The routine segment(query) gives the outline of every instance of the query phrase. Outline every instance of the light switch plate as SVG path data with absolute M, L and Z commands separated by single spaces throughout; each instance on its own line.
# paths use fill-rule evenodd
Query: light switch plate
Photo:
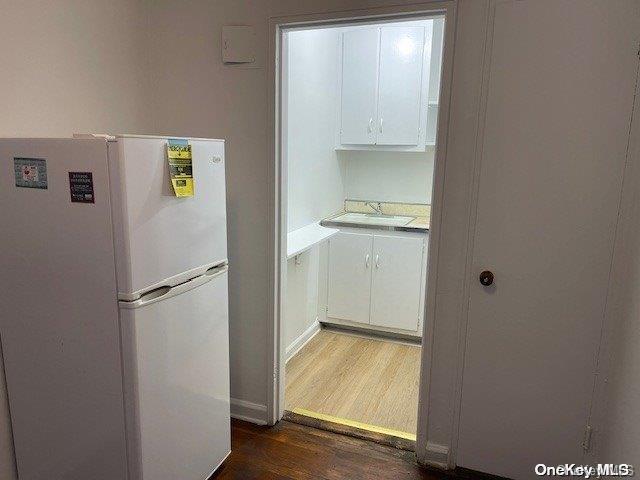
M 255 31 L 252 26 L 223 26 L 222 31 L 222 58 L 224 63 L 237 64 L 241 64 L 252 63 L 256 61 L 256 40 Z

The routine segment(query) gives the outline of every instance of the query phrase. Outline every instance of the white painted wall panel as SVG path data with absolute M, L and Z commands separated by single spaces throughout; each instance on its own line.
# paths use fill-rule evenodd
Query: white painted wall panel
M 286 67 L 288 74 L 284 82 L 286 91 L 287 157 L 287 177 L 288 189 L 287 202 L 288 232 L 292 231 L 318 221 L 337 212 L 342 209 L 344 197 L 344 165 L 334 151 L 339 73 L 338 52 L 340 36 L 337 30 L 318 29 L 307 31 L 293 31 L 288 33 Z M 319 268 L 319 248 L 316 246 L 299 256 L 299 265 L 291 258 L 287 263 L 286 303 L 284 313 L 284 349 L 288 348 L 315 322 L 318 310 Z
M 319 277 L 319 247 L 314 247 L 300 255 L 299 265 L 297 265 L 294 258 L 290 259 L 287 263 L 287 290 L 285 310 L 284 335 L 284 349 L 289 348 L 295 340 L 299 338 L 315 321 L 318 313 Z
M 307 31 L 293 31 L 288 34 L 288 54 L 287 63 L 289 75 L 286 80 L 288 94 L 286 115 L 287 133 L 288 232 L 293 231 L 337 212 L 342 208 L 344 197 L 344 165 L 336 155 L 335 146 L 335 132 L 339 74 L 338 51 L 340 35 L 336 29 L 319 29 Z
M 432 192 L 434 160 L 434 147 L 427 147 L 426 152 L 396 152 L 374 151 L 338 151 L 338 157 L 343 162 L 345 171 L 345 195 L 347 199 L 430 204 Z

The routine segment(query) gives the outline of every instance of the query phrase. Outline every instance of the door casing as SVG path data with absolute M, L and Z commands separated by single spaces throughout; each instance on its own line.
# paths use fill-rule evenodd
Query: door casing
M 286 144 L 286 123 L 283 92 L 284 32 L 289 29 L 369 22 L 444 15 L 445 21 L 438 119 L 437 146 L 435 155 L 429 245 L 428 273 L 423 328 L 423 342 L 421 364 L 416 452 L 419 463 L 429 462 L 442 467 L 453 466 L 451 455 L 445 454 L 439 462 L 427 455 L 428 441 L 428 413 L 427 400 L 430 394 L 431 367 L 434 348 L 434 323 L 436 308 L 437 270 L 441 228 L 452 72 L 457 2 L 453 0 L 444 0 L 389 7 L 382 7 L 303 15 L 272 17 L 269 22 L 269 70 L 268 74 L 269 90 L 269 145 L 270 223 L 269 250 L 271 258 L 270 287 L 269 298 L 271 306 L 267 339 L 268 359 L 266 363 L 267 391 L 267 421 L 271 426 L 282 418 L 284 411 L 284 377 L 285 353 L 281 320 L 283 316 L 286 284 L 287 159 L 282 146 Z

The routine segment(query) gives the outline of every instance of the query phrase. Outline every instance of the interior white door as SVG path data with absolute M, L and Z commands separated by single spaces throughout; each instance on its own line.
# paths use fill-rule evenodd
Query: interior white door
M 378 109 L 377 140 L 377 145 L 417 145 L 419 137 L 420 116 L 421 106 L 421 93 L 424 47 L 425 33 L 425 27 L 419 26 L 389 26 L 381 28 L 380 54 L 379 93 Z M 431 37 L 432 28 L 430 20 L 428 30 Z
M 527 0 L 496 2 L 486 100 L 485 123 L 474 249 L 457 460 L 457 465 L 512 478 L 534 478 L 534 466 L 581 462 L 584 453 L 582 443 L 589 415 L 622 178 L 637 67 L 638 2 Z M 478 274 L 485 269 L 495 273 L 495 281 L 489 288 L 478 283 Z
M 371 279 L 371 270 L 372 260 L 371 255 L 373 235 L 368 233 L 364 234 L 356 233 L 341 232 L 329 239 L 328 309 L 327 315 L 330 317 L 364 323 L 369 323 L 370 309 Z
M 342 38 L 342 82 L 341 105 L 341 127 L 340 140 L 342 144 L 352 144 L 371 145 L 375 143 L 376 135 L 378 84 L 380 28 L 371 28 L 361 28 L 350 31 L 344 32 Z
M 418 237 L 404 237 L 381 235 L 375 235 L 373 242 L 373 264 L 371 310 L 370 323 L 374 325 L 416 331 L 418 326 L 422 275 L 424 238 Z

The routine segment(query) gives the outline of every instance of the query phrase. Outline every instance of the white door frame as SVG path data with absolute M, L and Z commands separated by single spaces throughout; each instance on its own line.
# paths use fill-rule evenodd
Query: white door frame
M 268 90 L 269 104 L 269 144 L 270 230 L 268 250 L 271 254 L 269 300 L 271 306 L 267 339 L 268 357 L 265 374 L 267 378 L 267 421 L 271 426 L 281 419 L 284 411 L 284 372 L 285 356 L 282 339 L 281 315 L 284 310 L 286 282 L 286 259 L 287 177 L 287 160 L 282 148 L 286 140 L 283 128 L 282 95 L 283 31 L 297 27 L 348 22 L 432 15 L 445 15 L 440 100 L 435 158 L 429 243 L 428 272 L 423 330 L 416 452 L 419 462 L 425 463 L 428 438 L 428 399 L 430 395 L 430 387 L 436 306 L 437 272 L 441 227 L 452 74 L 457 2 L 453 0 L 434 0 L 408 5 L 370 8 L 313 14 L 273 17 L 269 20 Z

